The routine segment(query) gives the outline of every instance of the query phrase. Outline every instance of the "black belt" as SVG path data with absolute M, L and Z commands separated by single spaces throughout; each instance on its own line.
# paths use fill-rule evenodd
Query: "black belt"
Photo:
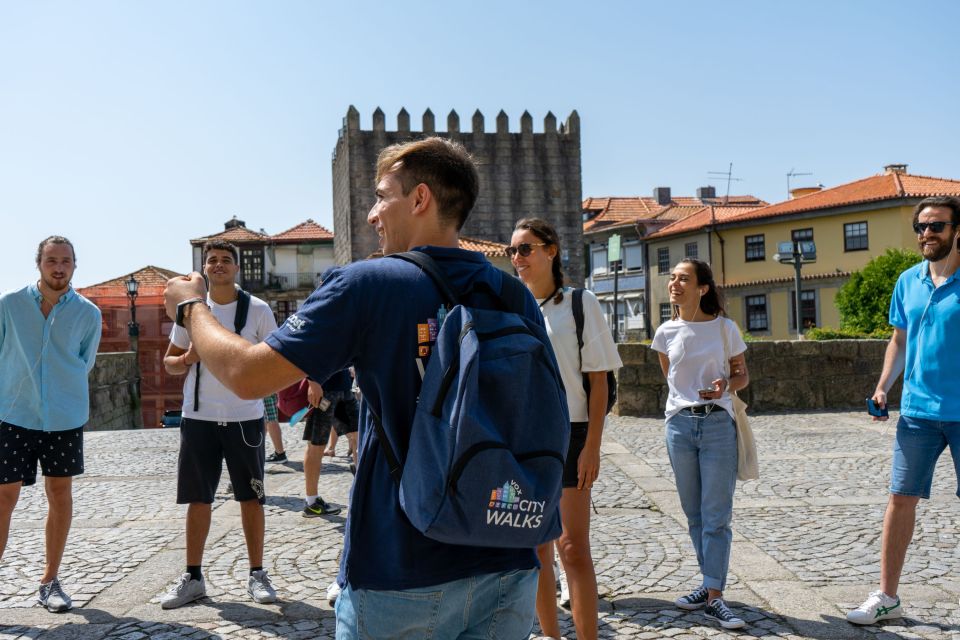
M 686 407 L 682 410 L 689 411 L 692 415 L 702 416 L 706 416 L 717 406 L 713 403 L 708 403 L 710 404 L 692 406 Z

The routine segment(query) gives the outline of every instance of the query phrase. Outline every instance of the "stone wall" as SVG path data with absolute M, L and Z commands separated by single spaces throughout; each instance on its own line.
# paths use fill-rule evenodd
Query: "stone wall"
M 351 105 L 344 120 L 332 158 L 335 258 L 341 264 L 364 258 L 378 249 L 377 236 L 367 221 L 367 215 L 374 202 L 375 163 L 379 152 L 388 145 L 436 135 L 461 142 L 476 160 L 480 181 L 479 198 L 462 231 L 464 236 L 509 244 L 515 221 L 533 215 L 552 221 L 561 237 L 565 270 L 570 282 L 580 286 L 583 281 L 583 262 L 580 121 L 576 110 L 561 124 L 551 112 L 543 119 L 543 133 L 534 133 L 533 117 L 525 111 L 520 118 L 520 132 L 510 132 L 508 117 L 502 110 L 496 117 L 494 131 L 487 133 L 484 116 L 478 110 L 472 115 L 469 131 L 461 131 L 460 117 L 454 110 L 446 117 L 446 131 L 438 131 L 433 113 L 428 109 L 423 115 L 419 132 L 411 129 L 410 116 L 404 108 L 397 116 L 397 130 L 387 131 L 385 114 L 378 108 L 372 115 L 372 130 L 361 130 L 359 112 Z
M 139 428 L 143 427 L 139 394 L 139 372 L 135 352 L 116 352 L 112 353 L 98 353 L 95 365 L 89 375 L 90 411 L 90 419 L 86 426 L 86 430 L 115 430 Z
M 882 340 L 836 340 L 832 341 L 759 341 L 749 343 L 746 355 L 751 382 L 740 394 L 752 411 L 773 411 L 851 409 L 865 409 L 865 399 L 872 394 L 880 375 L 887 342 Z M 635 343 L 618 344 L 624 366 L 618 374 L 618 402 L 615 412 L 620 415 L 637 416 L 662 415 L 667 394 L 667 385 L 660 368 L 658 354 L 646 345 Z M 899 404 L 901 385 L 899 380 L 889 395 L 891 405 Z

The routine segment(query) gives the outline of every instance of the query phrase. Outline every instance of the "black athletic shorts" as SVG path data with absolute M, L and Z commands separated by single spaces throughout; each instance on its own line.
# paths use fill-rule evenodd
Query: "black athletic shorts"
M 358 431 L 359 417 L 359 403 L 352 393 L 334 391 L 323 396 L 331 402 L 330 406 L 325 411 L 321 411 L 317 408 L 313 409 L 307 417 L 302 439 L 307 441 L 316 446 L 326 446 L 332 428 L 336 428 L 338 435 L 353 433 Z
M 265 501 L 264 482 L 265 449 L 264 444 L 264 420 L 260 419 L 240 422 L 236 421 L 222 423 L 184 418 L 180 427 L 181 443 L 178 461 L 177 504 L 199 503 L 212 504 L 221 475 L 223 462 L 225 461 L 236 501 L 258 500 L 262 505 Z
M 38 461 L 44 477 L 72 477 L 84 473 L 83 452 L 83 427 L 61 431 L 45 431 L 23 428 L 12 424 L 0 422 L 0 484 L 22 482 L 25 487 L 36 483 Z
M 588 429 L 588 422 L 572 422 L 568 451 L 564 467 L 562 483 L 563 488 L 576 488 L 578 485 L 578 465 L 579 457 L 585 445 Z

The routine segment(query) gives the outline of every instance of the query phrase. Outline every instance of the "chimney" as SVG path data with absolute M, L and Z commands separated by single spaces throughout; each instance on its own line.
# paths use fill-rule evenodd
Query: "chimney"
M 670 205 L 671 201 L 671 191 L 670 187 L 656 187 L 653 192 L 653 196 L 657 203 L 662 206 Z
M 701 200 L 710 199 L 715 199 L 716 197 L 715 186 L 705 186 L 697 189 L 696 192 L 697 198 Z
M 224 225 L 225 230 L 229 230 L 233 228 L 241 227 L 245 228 L 245 222 L 238 219 L 235 214 L 231 220 L 227 221 Z
M 886 175 L 899 174 L 903 174 L 907 173 L 908 164 L 889 164 L 884 166 L 884 172 Z

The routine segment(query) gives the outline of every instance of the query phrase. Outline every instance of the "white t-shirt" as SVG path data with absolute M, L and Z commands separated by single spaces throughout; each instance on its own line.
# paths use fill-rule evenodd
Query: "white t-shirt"
M 583 297 L 584 327 L 583 333 L 582 368 L 576 334 L 576 327 L 572 309 L 572 288 L 565 287 L 562 301 L 556 305 L 551 298 L 541 306 L 548 334 L 556 356 L 566 392 L 569 414 L 572 422 L 588 422 L 588 400 L 583 387 L 582 372 L 615 371 L 623 365 L 597 299 L 591 291 L 585 289 Z
M 658 327 L 651 345 L 653 350 L 666 354 L 669 360 L 669 366 L 667 378 L 669 387 L 665 413 L 668 418 L 686 407 L 705 404 L 712 402 L 724 408 L 733 416 L 732 398 L 725 390 L 720 399 L 710 401 L 700 398 L 698 390 L 710 388 L 713 380 L 727 377 L 724 348 L 724 337 L 722 332 L 726 332 L 726 342 L 730 351 L 727 359 L 746 352 L 746 347 L 736 323 L 728 318 L 720 316 L 713 320 L 704 322 L 689 322 L 678 319 L 665 322 Z
M 200 366 L 199 411 L 194 411 L 194 393 L 197 366 L 193 365 L 189 368 L 184 385 L 183 417 L 192 419 L 223 422 L 254 420 L 264 416 L 263 400 L 242 400 L 226 388 L 201 362 Z M 247 319 L 240 336 L 254 344 L 261 342 L 271 332 L 277 328 L 275 318 L 269 305 L 261 299 L 251 296 Z M 237 301 L 223 305 L 215 304 L 208 295 L 207 302 L 215 318 L 226 328 L 233 331 Z M 188 349 L 190 342 L 187 330 L 175 324 L 170 335 L 171 343 L 182 349 Z

